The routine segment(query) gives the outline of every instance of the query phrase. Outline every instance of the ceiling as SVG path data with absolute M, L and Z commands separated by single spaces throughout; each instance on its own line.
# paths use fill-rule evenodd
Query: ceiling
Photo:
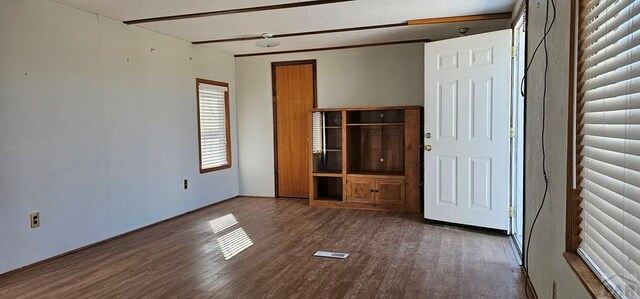
M 516 0 L 357 0 L 310 6 L 222 15 L 186 19 L 144 23 L 134 25 L 191 42 L 208 40 L 259 36 L 263 33 L 281 34 L 389 24 L 418 19 L 510 12 L 513 8 Z M 479 33 L 509 28 L 510 20 L 493 20 L 424 25 L 401 26 L 388 28 L 276 38 L 282 42 L 280 46 L 266 49 L 255 46 L 256 40 L 211 43 L 206 45 L 234 55 L 357 45 L 365 44 L 427 39 L 436 40 L 458 36 L 457 28 L 470 27 L 469 34 Z M 206 12 L 307 1 L 303 0 L 102 0 L 53 0 L 60 3 L 121 21 L 195 13 Z

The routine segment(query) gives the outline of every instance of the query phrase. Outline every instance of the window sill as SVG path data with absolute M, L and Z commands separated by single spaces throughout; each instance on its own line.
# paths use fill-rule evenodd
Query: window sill
M 203 174 L 220 170 L 225 169 L 231 168 L 231 164 L 230 163 L 228 164 L 212 168 L 202 169 L 200 171 L 201 174 Z
M 593 272 L 589 267 L 577 253 L 571 252 L 566 252 L 563 254 L 570 267 L 573 271 L 578 277 L 580 281 L 585 287 L 589 293 L 593 298 L 614 298 L 609 291 L 597 276 Z

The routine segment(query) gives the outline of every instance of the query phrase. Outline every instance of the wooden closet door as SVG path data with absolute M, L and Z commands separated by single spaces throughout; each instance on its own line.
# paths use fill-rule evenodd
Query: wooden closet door
M 310 131 L 310 111 L 315 107 L 315 64 L 306 62 L 301 64 L 283 63 L 275 63 L 273 71 L 274 79 L 274 103 L 276 123 L 276 157 L 277 161 L 276 178 L 277 197 L 295 197 L 306 198 L 309 194 L 309 155 L 311 151 L 309 147 Z

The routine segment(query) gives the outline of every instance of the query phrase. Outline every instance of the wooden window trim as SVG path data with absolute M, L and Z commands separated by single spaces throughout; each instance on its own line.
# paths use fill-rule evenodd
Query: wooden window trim
M 572 270 L 576 275 L 585 288 L 592 298 L 614 298 L 607 288 L 591 269 L 584 261 L 576 252 L 565 252 L 563 255 L 568 264 Z
M 229 109 L 229 84 L 224 82 L 204 79 L 200 78 L 196 78 L 196 92 L 197 114 L 198 145 L 199 159 L 199 172 L 202 174 L 230 168 L 232 167 L 231 144 L 230 128 Z M 206 168 L 202 168 L 202 160 L 201 137 L 200 110 L 200 102 L 199 85 L 202 84 L 214 85 L 224 87 L 228 90 L 225 93 L 225 123 L 226 145 L 226 151 L 227 163 L 221 166 Z
M 566 187 L 566 228 L 565 251 L 563 255 L 569 266 L 589 293 L 594 298 L 614 298 L 605 285 L 577 252 L 581 240 L 580 236 L 581 230 L 580 226 L 581 218 L 580 196 L 581 188 L 578 184 L 574 190 L 574 171 L 576 178 L 576 182 L 579 182 L 581 169 L 580 164 L 581 156 L 577 154 L 574 163 L 574 151 L 578 153 L 581 149 L 579 145 L 582 136 L 579 132 L 582 115 L 579 111 L 575 110 L 578 102 L 576 96 L 576 83 L 581 80 L 577 55 L 579 51 L 579 19 L 579 9 L 584 8 L 584 0 L 571 0 L 569 65 L 568 116 Z
M 581 0 L 573 0 L 571 7 L 571 25 L 570 29 L 569 70 L 568 107 L 568 113 L 567 160 L 566 195 L 567 199 L 566 214 L 566 229 L 565 252 L 576 252 L 581 240 L 579 236 L 581 230 L 579 226 L 581 219 L 580 214 L 582 210 L 580 206 L 579 188 L 573 189 L 574 175 L 574 168 L 578 163 L 574 164 L 574 158 L 573 154 L 576 148 L 576 132 L 577 117 L 574 117 L 576 98 L 575 96 L 577 68 L 576 61 L 577 49 L 577 30 L 576 25 L 577 9 L 577 2 Z

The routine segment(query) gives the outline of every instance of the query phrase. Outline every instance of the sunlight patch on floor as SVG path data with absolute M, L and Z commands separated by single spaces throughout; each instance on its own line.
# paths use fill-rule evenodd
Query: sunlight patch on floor
M 237 228 L 229 233 L 217 239 L 219 245 L 222 251 L 225 260 L 229 260 L 236 255 L 254 244 L 253 242 L 242 228 Z
M 238 224 L 237 220 L 236 219 L 233 215 L 234 214 L 227 214 L 227 215 L 217 218 L 208 222 L 215 234 L 223 231 L 226 229 Z

